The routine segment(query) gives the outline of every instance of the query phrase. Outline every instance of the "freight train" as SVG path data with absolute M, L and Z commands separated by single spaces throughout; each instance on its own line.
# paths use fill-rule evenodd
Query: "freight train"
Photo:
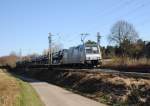
M 71 47 L 68 49 L 64 49 L 54 53 L 52 53 L 52 64 L 59 65 L 83 65 L 96 66 L 100 64 L 101 64 L 102 57 L 101 52 L 99 45 L 95 44 L 81 44 L 83 45 L 74 46 L 76 47 Z M 17 62 L 17 65 L 22 64 L 26 64 L 27 66 L 27 64 L 31 65 L 32 64 L 48 64 L 48 59 L 49 61 L 48 55 L 43 55 L 41 56 L 33 57 L 29 59 L 25 59 Z

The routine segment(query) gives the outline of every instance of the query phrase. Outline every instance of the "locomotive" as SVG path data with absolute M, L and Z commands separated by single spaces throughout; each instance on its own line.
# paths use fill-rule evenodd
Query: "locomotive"
M 64 49 L 54 53 L 52 53 L 52 64 L 59 65 L 85 65 L 96 66 L 100 64 L 101 64 L 102 57 L 101 52 L 99 45 L 95 44 L 81 44 L 83 45 L 74 46 L 76 47 L 71 47 L 68 49 Z M 27 60 L 28 59 L 21 60 L 23 61 L 18 61 L 17 64 L 48 64 L 48 55 L 44 56 L 43 54 L 42 56 L 38 56 Z
M 53 55 L 53 63 L 56 64 L 82 64 L 93 65 L 97 65 L 101 63 L 102 58 L 100 49 L 98 45 L 94 44 L 84 44 L 86 45 L 81 45 L 74 47 L 70 47 L 69 49 L 65 49 L 61 51 L 59 51 L 59 53 L 55 55 Z M 59 57 L 61 58 L 56 58 Z

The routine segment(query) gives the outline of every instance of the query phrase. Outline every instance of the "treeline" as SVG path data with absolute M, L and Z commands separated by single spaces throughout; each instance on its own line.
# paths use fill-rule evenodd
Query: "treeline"
M 14 54 L 10 54 L 9 56 L 4 56 L 0 57 L 0 66 L 6 66 L 15 67 L 16 66 L 16 62 L 18 57 Z
M 126 47 L 122 48 L 121 46 L 115 45 L 117 46 L 112 46 L 110 45 L 106 47 L 101 47 L 102 53 L 102 57 L 105 59 L 109 59 L 113 58 L 117 56 L 118 57 L 128 57 L 133 59 L 146 58 L 150 58 L 150 42 L 146 41 L 141 40 L 143 39 L 138 39 L 140 40 L 136 40 L 138 41 L 134 43 L 129 44 L 131 43 L 126 42 Z
M 114 44 L 116 46 L 108 46 L 105 48 L 106 47 L 102 47 L 103 55 L 104 58 L 111 58 L 115 56 L 120 57 L 124 57 L 122 58 L 127 57 L 137 59 L 145 57 L 143 58 L 150 58 L 150 42 L 146 41 L 144 41 L 141 39 L 139 39 L 139 35 L 135 28 L 132 24 L 127 22 L 127 21 L 122 20 L 117 22 L 113 25 L 113 26 L 110 31 L 110 33 L 108 37 L 109 42 Z

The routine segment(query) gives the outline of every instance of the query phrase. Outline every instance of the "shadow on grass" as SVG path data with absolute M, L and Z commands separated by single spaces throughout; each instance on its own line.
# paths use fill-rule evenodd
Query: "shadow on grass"
M 32 78 L 30 78 L 30 77 L 23 74 L 19 74 L 13 71 L 14 69 L 7 68 L 7 69 L 9 73 L 10 74 L 14 77 L 21 80 L 25 82 L 32 83 L 41 83 L 45 81 L 40 81 L 36 79 Z M 6 69 L 6 68 L 5 67 L 5 69 Z

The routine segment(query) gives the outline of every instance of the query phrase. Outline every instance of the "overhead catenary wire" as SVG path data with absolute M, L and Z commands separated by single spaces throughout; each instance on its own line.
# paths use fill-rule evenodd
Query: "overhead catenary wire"
M 126 13 L 127 14 L 124 14 L 114 18 L 113 20 L 124 19 L 121 17 L 126 17 L 131 15 L 129 14 L 134 14 L 135 13 L 139 11 L 137 10 L 141 10 L 140 9 L 145 7 L 146 6 L 150 4 L 149 0 L 148 2 L 141 3 L 143 2 L 141 1 L 140 1 L 135 4 L 140 4 L 135 8 L 134 8 Z M 109 25 L 110 24 L 104 24 L 103 27 L 105 27 Z M 114 14 L 115 16 L 116 11 Z M 120 10 L 119 8 L 118 10 Z M 131 17 L 133 17 L 132 15 Z M 138 19 L 137 17 L 136 19 Z M 135 21 L 135 20 L 134 19 L 134 21 Z
M 118 11 L 119 11 L 130 5 L 136 1 L 139 1 L 137 0 L 131 0 L 133 1 L 129 0 L 125 1 L 124 0 L 120 0 L 118 4 L 117 2 L 116 6 L 115 4 L 111 7 L 107 9 L 105 9 L 105 11 L 99 14 L 102 15 L 104 17 L 110 15 L 115 14 L 117 10 Z M 115 12 L 115 13 L 114 14 L 114 12 Z

